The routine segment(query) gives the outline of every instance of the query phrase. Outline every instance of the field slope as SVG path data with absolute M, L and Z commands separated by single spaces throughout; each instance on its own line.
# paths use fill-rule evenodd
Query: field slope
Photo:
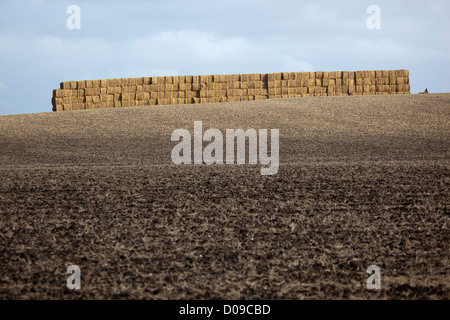
M 81 299 L 104 298 L 131 299 L 351 299 L 355 298 L 384 299 L 450 299 L 449 233 L 450 203 L 449 196 L 450 94 L 302 98 L 199 105 L 142 107 L 4 116 L 0 117 L 0 299 Z M 195 120 L 203 120 L 203 129 L 280 129 L 280 168 L 275 176 L 260 176 L 260 165 L 173 165 L 170 156 L 175 142 L 169 141 L 173 129 L 186 128 L 192 133 Z M 72 291 L 66 288 L 66 268 L 73 264 L 81 268 L 81 290 Z M 381 267 L 381 291 L 371 291 L 366 288 L 367 268 L 370 264 Z

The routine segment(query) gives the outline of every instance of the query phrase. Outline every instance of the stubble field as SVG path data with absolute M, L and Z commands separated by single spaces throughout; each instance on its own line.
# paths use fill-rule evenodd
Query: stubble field
M 142 107 L 4 116 L 0 117 L 0 299 L 437 299 L 450 299 L 449 231 L 450 205 L 449 194 L 450 94 L 300 98 L 197 105 Z M 170 155 L 175 143 L 169 139 L 175 129 L 186 128 L 193 134 L 193 123 L 198 120 L 203 121 L 203 129 L 280 129 L 280 167 L 277 175 L 260 176 L 260 165 L 173 165 Z M 81 290 L 71 291 L 66 286 L 68 265 L 78 265 L 81 270 Z M 372 291 L 365 288 L 370 264 L 381 268 L 381 290 Z

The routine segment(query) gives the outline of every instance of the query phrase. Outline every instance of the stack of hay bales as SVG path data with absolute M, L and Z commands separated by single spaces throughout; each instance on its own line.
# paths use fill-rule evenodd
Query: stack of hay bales
M 53 91 L 52 105 L 54 111 L 140 106 L 204 103 L 242 101 L 266 99 L 323 96 L 335 96 L 389 94 L 410 94 L 409 75 L 409 70 L 379 70 L 377 71 L 288 72 L 263 74 L 200 75 L 194 76 L 170 76 L 78 81 L 62 82 L 60 88 Z

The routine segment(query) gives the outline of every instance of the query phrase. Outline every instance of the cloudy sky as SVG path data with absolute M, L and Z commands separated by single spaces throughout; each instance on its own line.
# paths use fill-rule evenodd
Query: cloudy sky
M 51 111 L 52 90 L 58 88 L 61 81 L 149 76 L 278 72 L 285 71 L 308 71 L 410 69 L 411 93 L 422 91 L 427 87 L 430 92 L 450 92 L 450 0 L 410 1 L 319 0 L 313 1 L 275 0 L 155 0 L 117 1 L 1 0 L 0 8 L 0 115 Z M 70 4 L 80 7 L 80 29 L 68 29 L 66 20 L 73 21 L 67 11 Z M 371 4 L 380 8 L 380 29 L 368 29 L 367 20 L 373 25 L 373 11 L 367 12 Z

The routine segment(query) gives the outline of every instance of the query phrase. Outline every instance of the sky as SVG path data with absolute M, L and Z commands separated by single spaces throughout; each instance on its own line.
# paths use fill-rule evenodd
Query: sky
M 427 89 L 431 93 L 450 91 L 450 0 L 410 1 L 318 0 L 314 1 L 274 0 L 136 0 L 132 1 L 118 0 L 69 1 L 53 0 L 0 0 L 0 115 L 45 112 L 51 112 L 52 90 L 58 88 L 62 81 L 153 76 L 316 71 L 343 71 L 405 69 L 410 70 L 411 94 Z M 67 9 L 73 5 L 79 6 L 79 19 L 74 20 L 74 11 Z M 378 10 L 368 10 L 374 4 Z

